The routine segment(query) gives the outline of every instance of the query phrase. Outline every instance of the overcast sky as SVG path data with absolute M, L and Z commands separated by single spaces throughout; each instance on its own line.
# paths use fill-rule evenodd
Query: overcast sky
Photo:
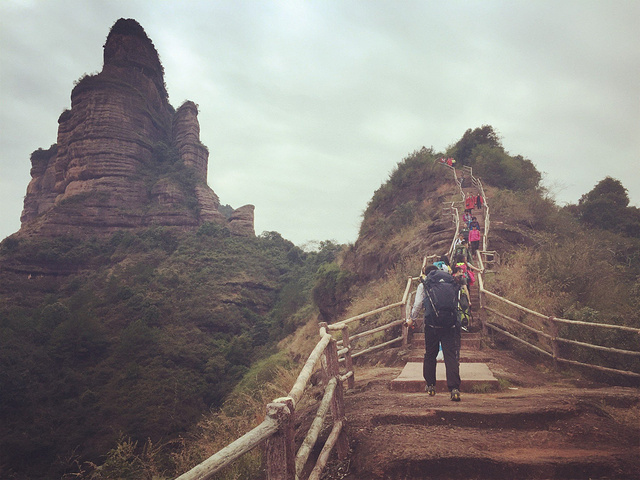
M 235 207 L 254 203 L 256 232 L 276 230 L 299 246 L 311 240 L 355 241 L 363 211 L 376 189 L 385 182 L 395 165 L 423 145 L 443 152 L 469 129 L 492 124 L 509 154 L 527 157 L 541 170 L 558 203 L 574 203 L 607 174 L 622 181 L 634 206 L 640 202 L 640 1 L 541 0 L 516 1 L 288 0 L 284 1 L 38 0 L 0 0 L 0 239 L 17 231 L 30 171 L 30 153 L 40 147 L 47 148 L 56 141 L 58 117 L 69 105 L 75 79 L 102 69 L 102 48 L 109 30 L 118 18 L 134 18 L 141 24 L 159 52 L 171 103 L 176 108 L 189 99 L 200 105 L 201 140 L 209 149 L 209 184 L 224 203 Z

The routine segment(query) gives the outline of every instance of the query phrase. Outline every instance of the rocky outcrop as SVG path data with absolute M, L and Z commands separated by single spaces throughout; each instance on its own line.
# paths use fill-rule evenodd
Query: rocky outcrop
M 232 234 L 243 236 L 255 236 L 254 223 L 254 205 L 246 205 L 235 210 L 234 210 L 229 219 L 229 229 Z
M 253 208 L 242 207 L 229 220 L 219 211 L 220 199 L 207 184 L 208 150 L 200 141 L 197 104 L 187 101 L 177 111 L 169 104 L 162 67 L 155 47 L 142 28 L 134 19 L 120 19 L 112 27 L 104 47 L 104 63 L 102 72 L 80 79 L 71 93 L 71 109 L 65 111 L 60 117 L 56 144 L 48 150 L 38 149 L 32 156 L 31 181 L 27 188 L 19 234 L 50 236 L 104 236 L 121 229 L 138 228 L 154 225 L 170 226 L 188 230 L 197 229 L 203 222 L 213 222 L 226 226 L 236 235 L 253 235 Z

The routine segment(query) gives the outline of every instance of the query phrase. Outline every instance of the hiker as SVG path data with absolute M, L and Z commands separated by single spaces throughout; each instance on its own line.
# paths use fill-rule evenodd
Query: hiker
M 461 241 L 455 244 L 453 253 L 452 257 L 457 260 L 458 257 L 462 257 L 466 262 L 471 262 L 472 258 L 468 247 L 467 240 L 464 236 L 464 233 L 460 233 L 462 238 Z
M 480 231 L 480 225 L 478 221 L 477 222 L 477 217 L 473 216 L 471 219 L 471 221 L 469 223 L 469 227 L 470 231 L 475 225 Z
M 448 258 L 446 255 L 442 255 L 439 260 L 433 263 L 438 269 L 444 271 L 448 273 L 452 273 L 451 267 L 450 267 Z
M 453 248 L 455 253 L 455 251 L 456 247 L 463 244 L 465 240 L 463 234 L 461 233 L 460 232 L 458 236 L 454 241 Z M 455 255 L 452 255 L 451 259 L 455 258 Z
M 475 217 L 472 217 L 471 213 L 467 212 L 465 212 L 462 217 L 463 222 L 470 228 L 470 224 Z
M 476 208 L 478 209 L 482 209 L 483 203 L 483 199 L 481 195 L 479 193 L 476 197 Z
M 468 286 L 472 286 L 475 282 L 475 274 L 472 272 L 475 271 L 482 273 L 483 271 L 475 266 L 471 263 L 465 259 L 464 255 L 459 255 L 455 257 L 453 270 L 457 267 L 462 268 L 467 278 L 468 282 Z
M 479 230 L 477 225 L 474 225 L 472 229 L 470 230 L 469 235 L 469 239 L 471 250 L 471 256 L 474 257 L 476 253 L 479 248 L 480 241 L 483 236 Z
M 465 213 L 470 213 L 472 212 L 474 207 L 475 207 L 475 200 L 471 193 L 469 193 L 466 198 L 465 203 Z
M 443 352 L 447 382 L 452 401 L 460 401 L 459 348 L 459 329 L 457 325 L 458 295 L 460 288 L 453 276 L 443 271 L 439 271 L 435 265 L 430 265 L 425 268 L 419 284 L 411 314 L 411 320 L 416 319 L 421 307 L 425 312 L 425 353 L 423 363 L 423 373 L 426 383 L 426 392 L 431 396 L 436 395 L 436 371 L 437 357 L 440 344 Z

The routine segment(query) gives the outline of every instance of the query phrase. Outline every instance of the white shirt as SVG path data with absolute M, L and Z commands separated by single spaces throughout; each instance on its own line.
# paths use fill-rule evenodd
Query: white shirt
M 411 312 L 411 319 L 414 320 L 417 318 L 419 312 L 423 305 L 423 302 L 425 298 L 424 286 L 421 281 L 417 288 L 414 303 Z

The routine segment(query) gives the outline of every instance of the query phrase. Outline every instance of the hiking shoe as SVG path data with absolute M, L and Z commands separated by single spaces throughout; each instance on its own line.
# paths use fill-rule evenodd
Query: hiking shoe
M 436 394 L 435 386 L 433 385 L 428 385 L 425 390 L 429 395 L 430 396 L 435 396 Z
M 460 401 L 460 393 L 458 389 L 453 389 L 451 392 L 451 400 L 454 401 Z

